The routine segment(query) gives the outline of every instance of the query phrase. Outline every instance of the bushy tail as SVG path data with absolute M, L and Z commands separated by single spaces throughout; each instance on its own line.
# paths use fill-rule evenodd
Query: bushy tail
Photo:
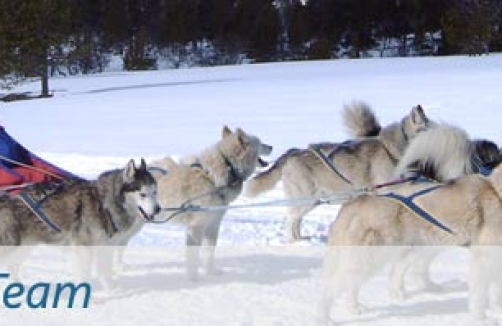
M 417 173 L 438 181 L 444 181 L 457 178 L 464 175 L 470 174 L 475 172 L 473 147 L 466 132 L 459 128 L 445 124 L 420 133 L 411 141 L 399 163 L 395 171 L 395 177 L 405 176 L 411 173 Z
M 282 169 L 284 165 L 287 161 L 289 157 L 302 153 L 304 150 L 292 148 L 280 156 L 276 161 L 270 168 L 263 172 L 259 173 L 247 182 L 246 187 L 246 195 L 251 198 L 253 198 L 264 192 L 271 190 L 278 183 L 282 176 Z
M 381 126 L 376 117 L 374 113 L 367 103 L 360 102 L 356 102 L 344 106 L 343 117 L 344 124 L 350 136 L 356 138 L 368 137 L 377 136 L 381 130 Z

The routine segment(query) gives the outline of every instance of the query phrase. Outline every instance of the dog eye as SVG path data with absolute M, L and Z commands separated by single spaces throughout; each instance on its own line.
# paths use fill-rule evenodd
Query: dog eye
M 146 198 L 148 196 L 144 193 L 140 193 L 140 197 L 142 198 Z

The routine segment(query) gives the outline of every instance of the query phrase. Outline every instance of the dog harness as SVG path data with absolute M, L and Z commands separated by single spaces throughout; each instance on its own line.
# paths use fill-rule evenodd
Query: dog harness
M 36 202 L 28 193 L 24 192 L 21 193 L 17 195 L 20 200 L 30 209 L 38 219 L 44 223 L 52 230 L 57 233 L 61 233 L 61 229 L 57 226 L 57 224 L 52 221 L 49 216 L 45 214 L 45 212 L 41 209 L 40 204 L 40 202 Z
M 220 155 L 228 169 L 228 174 L 227 178 L 228 178 L 226 187 L 233 187 L 237 185 L 242 184 L 245 178 L 242 175 L 233 165 L 228 158 L 220 152 Z M 195 161 L 189 165 L 190 167 L 202 170 L 205 173 L 209 176 L 211 176 L 211 172 L 200 162 L 199 161 Z
M 426 211 L 421 207 L 414 202 L 414 199 L 418 197 L 429 193 L 441 188 L 443 184 L 424 189 L 413 194 L 409 196 L 403 196 L 392 192 L 385 194 L 380 194 L 376 196 L 389 198 L 397 202 L 409 210 L 417 216 L 423 219 L 446 232 L 453 234 L 455 233 L 448 227 L 443 224 Z
M 333 149 L 326 155 L 322 152 L 321 148 L 323 144 L 311 144 L 308 149 L 313 152 L 317 157 L 333 171 L 343 180 L 352 186 L 353 184 L 351 181 L 341 173 L 335 164 L 333 158 L 338 151 L 343 148 L 349 148 L 354 142 L 350 140 L 339 144 L 335 144 Z

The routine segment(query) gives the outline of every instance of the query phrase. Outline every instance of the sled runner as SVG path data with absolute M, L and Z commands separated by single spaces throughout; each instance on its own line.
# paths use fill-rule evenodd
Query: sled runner
M 0 125 L 0 195 L 8 195 L 19 199 L 32 211 L 35 216 L 56 232 L 60 232 L 59 229 L 44 212 L 41 206 L 43 202 L 57 187 L 62 186 L 65 181 L 82 179 L 46 161 L 34 154 L 23 146 L 7 133 L 4 127 Z M 23 191 L 28 186 L 42 183 L 47 184 L 47 191 L 43 197 L 44 198 L 34 199 L 28 193 Z

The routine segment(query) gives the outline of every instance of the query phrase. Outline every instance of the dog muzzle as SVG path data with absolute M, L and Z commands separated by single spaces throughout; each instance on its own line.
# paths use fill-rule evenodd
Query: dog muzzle
M 150 222 L 154 220 L 154 215 L 149 215 L 139 206 L 138 205 L 138 209 L 142 217 L 148 222 Z
M 265 168 L 263 167 L 268 167 L 269 163 L 264 160 L 260 157 L 259 156 L 258 161 L 259 166 Z

